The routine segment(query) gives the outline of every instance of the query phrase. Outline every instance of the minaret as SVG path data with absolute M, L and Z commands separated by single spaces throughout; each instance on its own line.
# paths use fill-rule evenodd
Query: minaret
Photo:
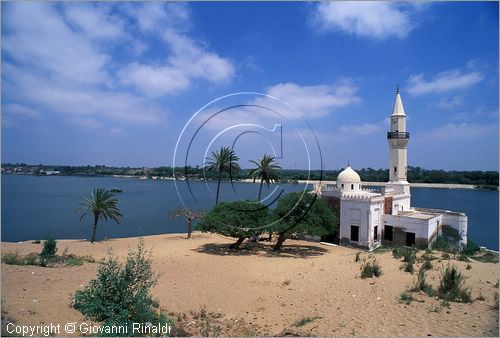
M 409 136 L 409 134 L 406 130 L 406 115 L 403 107 L 398 84 L 395 102 L 391 116 L 391 130 L 387 134 L 388 144 L 389 142 L 390 153 L 389 182 L 394 183 L 400 182 L 403 183 L 407 183 L 407 147 Z

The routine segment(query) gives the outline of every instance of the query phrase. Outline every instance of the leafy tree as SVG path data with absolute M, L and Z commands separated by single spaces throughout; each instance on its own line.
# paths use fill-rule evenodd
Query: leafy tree
M 192 230 L 192 226 L 193 222 L 202 217 L 205 213 L 205 211 L 200 209 L 193 209 L 180 206 L 180 207 L 175 208 L 170 211 L 170 217 L 172 218 L 181 217 L 185 218 L 188 224 L 188 230 L 187 228 L 188 233 L 187 238 L 191 238 Z
M 275 157 L 267 154 L 264 154 L 263 158 L 258 162 L 251 160 L 249 161 L 257 166 L 257 167 L 251 170 L 249 174 L 255 184 L 256 179 L 260 179 L 260 183 L 259 190 L 258 199 L 260 202 L 261 198 L 262 186 L 264 182 L 266 183 L 268 188 L 269 188 L 270 183 L 274 182 L 279 179 L 279 175 L 278 170 L 282 168 L 275 163 Z
M 218 204 L 219 199 L 220 183 L 223 173 L 228 173 L 231 177 L 236 174 L 240 171 L 240 167 L 237 162 L 239 158 L 231 148 L 227 147 L 222 147 L 217 151 L 211 152 L 211 157 L 206 159 L 207 160 L 204 165 L 205 169 L 210 172 L 215 172 L 218 174 L 217 178 L 216 205 Z
M 114 197 L 115 195 L 109 191 L 102 188 L 96 188 L 91 194 L 89 198 L 82 197 L 82 201 L 79 208 L 74 212 L 77 213 L 84 212 L 80 218 L 80 222 L 89 212 L 94 216 L 93 232 L 92 236 L 91 243 L 95 243 L 97 224 L 100 219 L 108 220 L 110 218 L 119 224 L 122 215 L 117 205 L 118 200 Z
M 268 209 L 259 202 L 251 201 L 235 201 L 231 202 L 224 202 L 216 205 L 214 209 L 208 213 L 203 217 L 198 225 L 198 229 L 204 232 L 210 232 L 220 234 L 226 236 L 237 238 L 237 241 L 230 246 L 230 248 L 237 249 L 246 238 L 260 235 L 263 231 L 262 225 L 269 220 L 269 216 Z
M 338 219 L 333 212 L 321 198 L 315 194 L 304 192 L 290 193 L 279 199 L 277 207 L 274 211 L 275 222 L 272 228 L 279 236 L 274 248 L 275 250 L 279 250 L 282 246 L 287 237 L 293 234 L 312 235 L 323 236 L 331 233 L 338 227 Z

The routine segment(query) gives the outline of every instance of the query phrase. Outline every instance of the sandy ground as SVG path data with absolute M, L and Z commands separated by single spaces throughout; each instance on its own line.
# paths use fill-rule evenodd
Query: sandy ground
M 498 310 L 493 309 L 494 295 L 498 290 L 498 264 L 471 262 L 472 269 L 466 270 L 467 263 L 454 260 L 433 261 L 434 267 L 427 275 L 430 283 L 437 286 L 441 270 L 448 264 L 455 264 L 467 277 L 467 285 L 471 287 L 474 300 L 480 294 L 485 297 L 484 301 L 476 300 L 471 304 L 452 303 L 449 307 L 440 306 L 440 301 L 421 294 L 413 294 L 419 300 L 406 305 L 399 301 L 400 294 L 415 283 L 416 275 L 403 272 L 399 267 L 403 264 L 395 259 L 390 252 L 375 254 L 361 253 L 361 259 L 374 256 L 382 267 L 383 275 L 379 278 L 360 279 L 360 262 L 353 261 L 357 250 L 303 241 L 287 240 L 283 252 L 275 255 L 265 243 L 250 243 L 238 252 L 227 251 L 226 247 L 233 240 L 215 235 L 194 233 L 194 238 L 187 240 L 184 235 L 165 235 L 144 237 L 146 247 L 153 250 L 153 269 L 161 274 L 158 284 L 153 290 L 153 295 L 159 299 L 162 308 L 175 313 L 174 320 L 183 318 L 181 313 L 192 314 L 202 306 L 224 319 L 219 334 L 224 335 L 270 335 L 291 334 L 331 336 L 499 336 Z M 95 276 L 97 263 L 86 263 L 82 266 L 53 268 L 1 265 L 2 314 L 20 324 L 81 322 L 85 319 L 80 313 L 70 307 L 71 295 Z M 97 259 L 105 257 L 109 247 L 119 257 L 125 257 L 128 250 L 136 247 L 137 238 L 109 240 L 93 244 L 85 241 L 63 240 L 58 242 L 59 253 L 67 247 L 69 253 L 92 256 Z M 22 254 L 41 251 L 41 244 L 21 243 L 2 243 L 2 253 L 18 250 Z M 293 326 L 300 320 L 308 317 L 317 318 L 301 327 Z M 236 331 L 235 322 L 240 324 Z M 187 319 L 184 324 L 190 326 Z

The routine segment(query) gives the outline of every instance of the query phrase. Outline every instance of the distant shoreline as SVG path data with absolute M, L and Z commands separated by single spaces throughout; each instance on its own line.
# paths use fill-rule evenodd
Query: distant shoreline
M 22 174 L 2 173 L 2 175 L 23 176 L 53 176 L 76 177 L 100 177 L 123 178 L 127 178 L 145 180 L 167 180 L 172 181 L 177 179 L 171 177 L 157 177 L 155 176 L 151 178 L 144 176 L 122 175 L 42 175 Z M 478 188 L 474 185 L 470 184 L 438 183 L 413 183 L 409 182 L 411 188 L 417 188 L 449 189 L 487 190 Z M 320 182 L 323 184 L 336 184 L 336 181 L 328 180 L 321 181 L 317 180 L 295 180 L 297 181 L 284 182 L 282 183 L 295 184 L 315 184 Z M 377 186 L 375 187 L 385 186 L 388 182 L 362 182 L 362 186 Z M 253 183 L 253 179 L 244 179 L 240 180 L 236 180 L 235 182 L 248 183 Z M 207 182 L 204 180 L 191 178 L 190 181 Z M 184 178 L 176 180 L 186 180 Z M 207 180 L 211 182 L 215 180 Z

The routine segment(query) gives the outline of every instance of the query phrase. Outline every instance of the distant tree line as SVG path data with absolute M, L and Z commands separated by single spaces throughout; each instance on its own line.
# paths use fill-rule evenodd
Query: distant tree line
M 204 177 L 208 179 L 218 179 L 220 173 L 216 171 L 205 170 L 201 167 L 197 166 L 176 167 L 175 172 L 171 166 L 165 166 L 152 168 L 138 167 L 110 167 L 102 165 L 88 166 L 34 165 L 19 163 L 13 164 L 5 163 L 1 166 L 6 173 L 13 172 L 14 168 L 18 169 L 17 173 L 39 174 L 48 169 L 59 171 L 61 175 L 107 176 L 114 175 L 146 176 L 150 178 L 154 176 L 161 177 L 174 177 L 186 177 L 195 179 Z M 491 187 L 499 187 L 499 171 L 457 171 L 431 170 L 408 166 L 408 181 L 412 183 L 437 183 L 460 184 L 469 184 L 484 188 Z M 334 170 L 314 170 L 310 171 L 298 169 L 281 169 L 279 182 L 293 182 L 299 180 L 336 180 L 337 176 L 344 169 Z M 372 182 L 387 182 L 389 178 L 388 169 L 363 168 L 357 171 L 363 181 Z M 248 178 L 252 169 L 241 169 L 238 174 L 230 176 L 234 180 Z M 221 179 L 226 180 L 230 178 L 229 173 L 225 172 L 220 175 Z

